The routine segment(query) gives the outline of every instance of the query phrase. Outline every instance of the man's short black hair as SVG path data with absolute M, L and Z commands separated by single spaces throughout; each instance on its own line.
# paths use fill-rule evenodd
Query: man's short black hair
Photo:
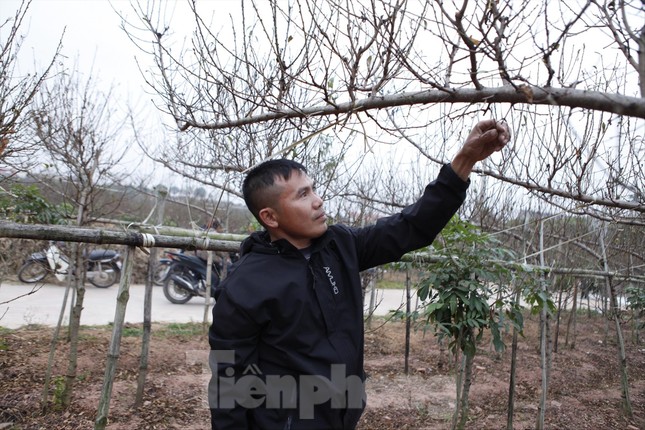
M 259 215 L 259 211 L 268 205 L 270 196 L 266 196 L 267 189 L 273 186 L 277 178 L 281 178 L 286 181 L 291 177 L 292 172 L 297 171 L 307 174 L 307 170 L 303 165 L 295 161 L 287 159 L 274 159 L 263 162 L 250 170 L 244 180 L 242 189 L 245 202 L 248 208 L 257 220 L 262 224 Z

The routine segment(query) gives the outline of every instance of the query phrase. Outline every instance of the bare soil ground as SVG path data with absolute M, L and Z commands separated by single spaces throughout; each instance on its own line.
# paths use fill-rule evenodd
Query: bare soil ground
M 209 429 L 209 414 L 206 404 L 206 385 L 210 375 L 205 361 L 208 351 L 207 341 L 200 325 L 154 325 L 144 403 L 137 409 L 133 408 L 136 389 L 140 350 L 140 326 L 129 326 L 122 343 L 118 368 L 111 399 L 108 430 L 169 429 Z M 75 395 L 70 408 L 62 411 L 56 402 L 66 367 L 67 343 L 61 342 L 55 356 L 55 368 L 47 413 L 42 412 L 40 403 L 52 329 L 34 326 L 16 330 L 0 330 L 0 430 L 3 423 L 11 423 L 9 429 L 93 429 L 102 384 L 111 331 L 111 327 L 83 327 Z M 631 332 L 625 327 L 631 400 L 634 417 L 627 420 L 621 411 L 621 395 L 617 348 L 613 332 L 605 339 L 605 320 L 599 317 L 580 316 L 574 349 L 564 345 L 565 334 L 561 333 L 557 352 L 553 356 L 546 413 L 546 428 L 575 430 L 586 429 L 645 430 L 645 345 L 631 343 Z M 405 328 L 402 323 L 374 320 L 366 335 L 366 369 L 368 373 L 368 407 L 359 425 L 359 430 L 448 429 L 455 399 L 454 371 L 450 354 L 429 334 L 412 331 L 409 375 L 404 374 L 404 350 Z M 469 429 L 506 429 L 511 349 L 498 356 L 485 341 L 480 347 L 475 362 L 473 385 L 471 389 Z M 514 421 L 514 429 L 534 429 L 541 390 L 540 364 L 536 319 L 528 318 L 524 337 L 519 340 Z

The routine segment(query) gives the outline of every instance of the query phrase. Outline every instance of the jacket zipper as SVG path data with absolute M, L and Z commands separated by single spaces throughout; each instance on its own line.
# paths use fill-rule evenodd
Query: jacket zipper
M 308 268 L 312 276 L 312 289 L 315 290 L 316 288 L 316 279 L 314 271 L 310 263 L 308 263 Z

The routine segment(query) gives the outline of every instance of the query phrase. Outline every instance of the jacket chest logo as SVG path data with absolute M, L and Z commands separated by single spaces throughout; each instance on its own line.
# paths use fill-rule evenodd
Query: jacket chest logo
M 334 295 L 338 295 L 339 293 L 339 289 L 334 278 L 332 273 L 330 267 L 327 266 L 323 266 L 325 273 L 327 276 L 333 291 Z

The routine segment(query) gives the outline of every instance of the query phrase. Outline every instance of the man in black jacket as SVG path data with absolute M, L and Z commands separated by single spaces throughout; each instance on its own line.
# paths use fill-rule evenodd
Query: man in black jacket
M 363 228 L 351 228 L 340 225 L 328 225 L 322 202 L 302 165 L 291 160 L 270 160 L 251 170 L 244 181 L 243 194 L 248 207 L 266 231 L 253 233 L 241 246 L 241 258 L 218 290 L 209 337 L 211 350 L 210 363 L 213 374 L 209 386 L 212 429 L 260 429 L 264 430 L 313 429 L 354 429 L 365 407 L 363 359 L 363 305 L 359 272 L 398 259 L 407 252 L 428 246 L 459 208 L 465 198 L 469 175 L 475 163 L 502 149 L 511 137 L 507 125 L 490 119 L 477 123 L 451 164 L 443 166 L 436 180 L 429 184 L 418 201 L 397 214 L 380 219 L 374 225 Z

